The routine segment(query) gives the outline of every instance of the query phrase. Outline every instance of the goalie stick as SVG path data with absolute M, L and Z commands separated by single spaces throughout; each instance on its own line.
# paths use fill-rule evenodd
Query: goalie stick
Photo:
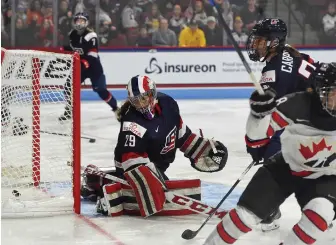
M 209 0 L 210 3 L 213 7 L 215 12 L 217 12 L 219 20 L 224 29 L 231 41 L 244 66 L 250 77 L 256 89 L 261 96 L 262 94 L 263 96 L 264 92 L 259 82 L 258 83 L 254 75 L 241 50 L 241 49 L 236 41 L 233 36 L 231 31 L 229 27 L 225 21 L 223 17 L 222 12 L 218 5 L 213 1 L 215 0 Z
M 41 130 L 39 131 L 42 133 L 53 135 L 64 136 L 68 137 L 72 137 L 72 135 L 61 133 L 52 132 Z M 80 137 L 83 139 L 88 139 L 89 141 L 89 143 L 95 143 L 96 141 L 96 139 L 94 138 L 83 136 Z
M 201 225 L 198 230 L 194 231 L 187 229 L 181 235 L 183 239 L 189 240 L 194 238 L 205 225 L 211 218 L 216 212 L 222 204 L 227 198 L 231 193 L 244 177 L 247 173 L 257 162 L 254 161 L 249 164 L 249 165 L 245 170 L 234 184 L 222 199 L 214 209 L 213 212 L 210 213 L 208 217 Z
M 186 196 L 180 195 L 176 193 L 169 191 L 165 193 L 166 199 L 168 201 L 173 204 L 183 208 L 188 209 L 194 212 L 199 214 L 206 215 L 212 214 L 221 219 L 222 218 L 227 214 L 227 211 L 223 210 L 218 210 L 218 207 L 214 208 L 206 204 L 199 201 Z M 125 185 L 130 186 L 128 182 L 127 181 L 122 179 L 106 173 L 100 170 L 97 166 L 91 164 L 86 167 L 82 167 L 82 169 L 85 168 L 87 173 L 105 178 Z

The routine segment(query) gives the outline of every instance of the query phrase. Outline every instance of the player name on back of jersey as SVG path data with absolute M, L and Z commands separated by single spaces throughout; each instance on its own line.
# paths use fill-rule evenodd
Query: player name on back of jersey
M 282 55 L 282 60 L 281 71 L 288 72 L 286 73 L 291 73 L 292 71 L 293 66 L 294 62 L 293 61 L 293 57 L 288 52 L 284 51 Z

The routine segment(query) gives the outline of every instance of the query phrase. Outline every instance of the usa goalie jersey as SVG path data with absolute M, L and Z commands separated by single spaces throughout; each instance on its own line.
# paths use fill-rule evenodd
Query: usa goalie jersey
M 293 175 L 312 179 L 317 178 L 323 175 L 336 175 L 336 117 L 324 116 L 326 112 L 324 112 L 317 95 L 307 92 L 301 92 L 288 95 L 278 100 L 277 110 L 270 115 L 259 120 L 250 114 L 247 124 L 247 136 L 252 139 L 257 140 L 263 139 L 264 144 L 267 144 L 267 138 L 271 137 L 275 131 L 285 128 L 284 132 L 280 137 L 281 141 L 283 158 L 290 167 Z

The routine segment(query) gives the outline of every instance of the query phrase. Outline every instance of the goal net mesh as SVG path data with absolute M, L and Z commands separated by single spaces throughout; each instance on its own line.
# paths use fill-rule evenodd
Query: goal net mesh
M 66 106 L 72 107 L 74 89 L 71 90 L 70 104 L 64 99 L 63 86 L 67 81 L 74 85 L 73 71 L 74 67 L 74 55 L 27 50 L 2 50 L 2 63 L 1 70 L 2 74 L 1 87 L 1 190 L 2 217 L 45 215 L 58 213 L 73 212 L 74 204 L 73 191 L 74 187 L 73 174 L 73 166 L 67 166 L 67 162 L 74 162 L 74 123 L 73 119 L 62 122 L 57 119 L 63 112 Z

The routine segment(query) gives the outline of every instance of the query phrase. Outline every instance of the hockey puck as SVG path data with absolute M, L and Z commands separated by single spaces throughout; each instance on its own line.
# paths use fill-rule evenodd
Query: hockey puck
M 96 141 L 96 140 L 92 138 L 92 139 L 89 140 L 89 143 L 95 143 Z
M 12 193 L 15 197 L 17 197 L 21 196 L 21 195 L 17 190 L 13 190 Z

